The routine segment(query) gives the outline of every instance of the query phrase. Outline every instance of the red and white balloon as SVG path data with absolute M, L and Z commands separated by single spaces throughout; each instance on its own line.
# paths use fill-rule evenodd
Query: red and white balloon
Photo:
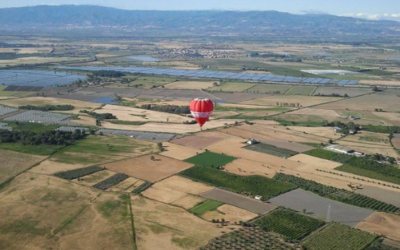
M 204 99 L 197 98 L 191 101 L 190 108 L 191 113 L 201 128 L 208 121 L 214 109 L 214 103 L 209 99 L 208 98 Z

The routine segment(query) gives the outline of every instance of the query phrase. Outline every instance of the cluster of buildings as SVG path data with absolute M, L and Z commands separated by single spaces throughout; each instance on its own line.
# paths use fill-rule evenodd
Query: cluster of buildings
M 162 50 L 155 52 L 158 56 L 156 57 L 165 58 L 229 58 L 238 54 L 238 52 L 230 49 L 206 49 L 198 48 L 200 49 L 190 48 L 174 48 L 172 49 L 168 49 Z

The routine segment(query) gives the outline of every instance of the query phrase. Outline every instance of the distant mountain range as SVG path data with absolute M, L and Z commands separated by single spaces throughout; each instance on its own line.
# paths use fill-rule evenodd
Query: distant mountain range
M 119 35 L 124 36 L 128 35 L 151 34 L 156 36 L 169 35 L 201 35 L 224 36 L 276 36 L 295 37 L 310 36 L 333 37 L 360 36 L 364 37 L 375 36 L 395 37 L 400 36 L 400 23 L 393 21 L 376 21 L 329 15 L 297 15 L 273 11 L 248 11 L 244 12 L 234 11 L 146 11 L 124 10 L 98 6 L 76 5 L 64 5 L 60 6 L 42 6 L 0 9 L 0 31 L 11 33 L 23 32 L 26 34 L 38 32 L 85 32 L 90 33 L 94 31 L 100 34 Z

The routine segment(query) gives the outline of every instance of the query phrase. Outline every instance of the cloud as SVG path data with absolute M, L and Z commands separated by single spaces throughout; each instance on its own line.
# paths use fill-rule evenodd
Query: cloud
M 317 15 L 329 14 L 328 12 L 317 10 L 301 10 L 303 11 L 299 11 L 304 14 Z
M 393 14 L 386 13 L 382 14 L 364 13 L 346 13 L 346 14 L 339 15 L 341 16 L 352 17 L 357 18 L 373 20 L 389 20 L 400 21 L 400 13 L 391 13 Z

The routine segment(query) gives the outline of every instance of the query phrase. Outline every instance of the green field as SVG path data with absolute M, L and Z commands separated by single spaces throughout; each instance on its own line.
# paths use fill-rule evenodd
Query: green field
M 208 89 L 213 91 L 232 92 L 242 92 L 255 86 L 256 84 L 241 82 L 227 82 L 220 85 Z
M 284 209 L 278 209 L 271 212 L 259 219 L 254 222 L 254 224 L 267 231 L 271 231 L 282 235 L 288 238 L 294 240 L 300 240 L 319 228 L 325 224 L 324 221 L 320 220 L 288 210 Z
M 317 233 L 310 236 L 303 244 L 310 250 L 360 250 L 366 248 L 369 244 L 375 240 L 377 236 L 371 234 L 366 232 L 343 225 L 335 223 L 331 223 L 328 227 Z
M 194 180 L 204 182 L 208 184 L 235 192 L 241 194 L 252 196 L 261 195 L 264 201 L 276 196 L 287 192 L 295 188 L 295 186 L 291 184 L 271 179 L 261 176 L 240 176 L 220 171 L 219 170 L 207 167 L 196 166 L 182 172 L 181 173 L 182 176 L 187 177 Z
M 76 164 L 80 163 L 83 164 L 97 164 L 130 157 L 138 155 L 141 152 L 150 152 L 152 149 L 152 144 L 126 137 L 108 136 L 88 136 L 86 139 L 78 141 L 73 145 L 66 147 L 55 154 L 51 158 L 51 160 L 63 163 Z
M 311 86 L 293 86 L 292 88 L 288 90 L 285 94 L 288 95 L 303 95 L 307 96 L 312 95 L 316 88 L 317 87 Z
M 382 165 L 378 168 L 368 165 L 360 166 L 356 166 L 348 164 L 345 164 L 335 169 L 337 170 L 362 176 L 382 181 L 384 181 L 400 185 L 400 169 L 396 168 L 392 166 Z
M 339 155 L 341 154 L 334 152 L 322 149 L 314 149 L 303 153 L 311 156 L 328 160 L 332 160 L 333 159 Z
M 63 148 L 64 146 L 47 145 L 45 144 L 37 146 L 33 145 L 24 145 L 18 142 L 19 143 L 0 143 L 0 149 L 8 150 L 23 153 L 36 155 L 40 155 L 47 156 L 52 154 Z
M 60 125 L 47 125 L 36 123 L 15 122 L 7 122 L 9 126 L 13 128 L 13 130 L 26 131 L 34 132 L 37 133 L 55 130 L 56 129 L 60 127 Z
M 293 86 L 292 85 L 278 84 L 259 84 L 247 90 L 246 92 L 257 93 L 264 93 L 279 94 L 283 94 L 289 89 Z
M 210 200 L 206 200 L 206 201 L 190 209 L 189 212 L 190 212 L 198 216 L 201 216 L 207 212 L 216 210 L 219 206 L 223 205 L 224 203 L 216 201 Z
M 217 168 L 222 167 L 231 162 L 237 159 L 234 157 L 221 154 L 214 153 L 209 151 L 206 152 L 195 156 L 191 158 L 185 160 L 186 162 L 194 164 L 198 166 L 211 167 L 213 167 Z

